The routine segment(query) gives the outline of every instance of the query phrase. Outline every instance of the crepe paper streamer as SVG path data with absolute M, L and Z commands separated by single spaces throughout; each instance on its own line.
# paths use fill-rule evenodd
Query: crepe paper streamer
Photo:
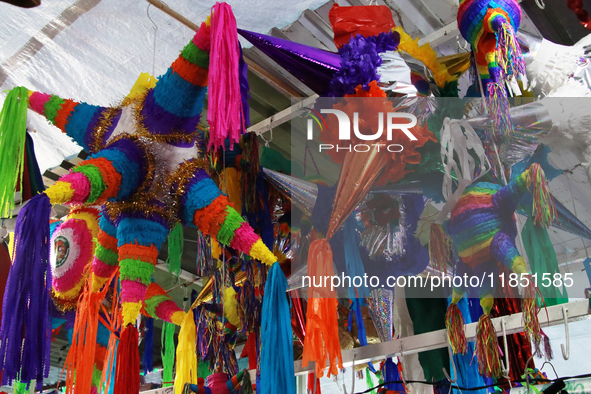
M 99 314 L 101 302 L 105 297 L 108 287 L 106 287 L 99 293 L 95 293 L 90 290 L 90 280 L 88 277 L 86 282 L 88 285 L 85 289 L 78 304 L 78 309 L 72 335 L 72 342 L 64 367 L 66 371 L 66 393 L 70 394 L 74 392 L 74 384 L 76 387 L 76 393 L 90 393 L 94 374 L 96 355 L 99 346 L 97 340 L 99 332 Z M 114 302 L 118 298 L 114 296 Z
M 169 272 L 177 276 L 177 278 L 180 273 L 181 269 L 181 263 L 184 240 L 183 229 L 182 225 L 179 223 L 177 223 L 170 232 L 168 236 L 168 255 L 167 260 L 168 268 Z
M 227 287 L 224 291 L 224 301 L 223 305 L 224 309 L 224 316 L 233 326 L 237 327 L 241 327 L 241 320 L 238 311 L 239 306 L 236 298 L 237 294 L 233 287 Z
M 466 63 L 457 73 L 452 75 L 444 64 L 438 61 L 436 52 L 431 47 L 429 43 L 418 46 L 418 37 L 413 39 L 399 26 L 397 26 L 392 29 L 400 34 L 400 42 L 397 50 L 405 52 L 415 59 L 421 61 L 431 72 L 436 84 L 439 88 L 443 88 L 446 84 L 457 80 L 461 74 L 469 68 L 469 62 Z
M 131 323 L 122 330 L 120 340 L 117 349 L 117 359 L 114 389 L 114 393 L 130 394 L 139 392 L 140 380 L 139 368 L 140 364 L 138 346 L 138 331 Z
M 92 264 L 92 292 L 99 292 L 118 267 L 118 259 L 117 230 L 114 224 L 108 216 L 108 215 L 103 209 L 99 222 L 99 231 L 97 237 L 97 243 Z
M 304 341 L 304 351 L 302 357 L 302 363 L 304 367 L 311 361 L 315 362 L 316 373 L 318 377 L 324 376 L 324 368 L 327 358 L 329 363 L 328 375 L 338 375 L 337 365 L 342 370 L 342 358 L 338 332 L 337 311 L 337 299 L 334 290 L 322 287 L 310 287 L 308 293 L 308 307 L 306 321 L 306 333 Z M 312 278 L 325 275 L 332 275 L 333 260 L 330 245 L 326 239 L 319 239 L 311 243 L 308 255 L 308 275 Z
M 175 346 L 174 342 L 175 326 L 173 323 L 164 322 L 162 331 L 161 336 L 161 356 L 163 364 L 163 387 L 168 387 L 174 384 L 166 382 L 173 382 L 173 370 L 175 359 Z
M 475 354 L 478 363 L 480 376 L 496 378 L 501 376 L 502 365 L 501 367 L 500 353 L 496 333 L 489 314 L 485 313 L 480 318 L 477 325 L 477 336 Z M 490 301 L 492 305 L 493 301 L 491 297 Z
M 146 292 L 144 304 L 145 310 L 151 317 L 160 319 L 166 322 L 172 323 L 180 326 L 186 313 L 176 305 L 176 304 L 163 288 L 157 284 L 152 282 L 148 287 Z
M 224 140 L 229 137 L 231 142 L 238 142 L 241 134 L 245 128 L 241 93 L 240 89 L 239 68 L 240 52 L 237 33 L 236 20 L 229 5 L 217 2 L 212 9 L 211 28 L 211 46 L 210 69 L 211 86 L 208 96 L 208 103 L 209 147 L 223 147 Z
M 16 187 L 21 191 L 22 185 L 22 179 L 25 163 L 25 152 L 26 130 L 28 95 L 28 90 L 23 87 L 15 87 L 8 94 L 4 102 L 0 116 L 0 160 L 3 164 L 3 170 L 0 174 L 0 217 L 10 217 L 15 204 L 14 200 Z
M 176 352 L 176 373 L 174 381 L 175 394 L 182 394 L 185 383 L 197 384 L 197 359 L 195 351 L 196 335 L 196 328 L 194 319 L 192 313 L 187 313 L 182 323 L 178 338 L 178 344 Z
M 369 83 L 380 80 L 376 69 L 382 64 L 382 59 L 379 55 L 380 53 L 395 50 L 399 42 L 399 35 L 395 32 L 386 32 L 375 36 L 365 37 L 358 35 L 351 37 L 349 42 L 339 49 L 339 54 L 341 58 L 341 68 L 334 75 L 331 81 L 329 95 L 333 97 L 342 97 L 356 93 L 355 88 L 359 85 L 366 91 L 370 90 Z
M 154 340 L 154 318 L 148 318 L 145 323 L 144 340 L 144 350 L 142 359 L 144 375 L 148 373 L 153 371 L 153 362 Z
M 468 347 L 465 332 L 464 320 L 461 312 L 456 303 L 451 303 L 446 314 L 446 326 L 448 338 L 453 354 L 457 354 L 458 353 L 463 355 L 467 353 Z
M 293 359 L 293 335 L 289 307 L 286 295 L 287 283 L 285 276 L 278 263 L 274 263 L 269 270 L 264 292 L 260 331 L 261 339 L 260 362 L 260 386 L 258 381 L 257 386 L 263 394 L 295 394 L 295 387 Z
M 49 219 L 51 206 L 46 195 L 40 194 L 31 199 L 19 212 L 15 228 L 16 245 L 14 252 L 14 260 L 7 279 L 2 311 L 2 324 L 0 330 L 0 368 L 3 372 L 2 377 L 2 385 L 10 384 L 16 379 L 27 384 L 36 379 L 38 391 L 43 385 L 43 378 L 48 376 L 50 363 L 51 323 L 49 316 L 51 281 L 51 273 L 49 261 Z
M 339 49 L 350 42 L 351 38 L 357 35 L 364 37 L 376 36 L 389 31 L 395 26 L 391 13 L 386 6 L 362 6 L 342 7 L 335 3 L 329 12 L 329 19 L 334 32 L 334 40 L 335 44 Z

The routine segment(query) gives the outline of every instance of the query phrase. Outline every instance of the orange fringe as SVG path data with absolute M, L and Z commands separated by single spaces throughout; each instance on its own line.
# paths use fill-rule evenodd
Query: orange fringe
M 83 165 L 88 164 L 96 166 L 99 170 L 103 178 L 103 182 L 106 186 L 106 188 L 101 195 L 97 201 L 98 202 L 103 202 L 110 198 L 115 197 L 119 191 L 122 180 L 122 175 L 115 170 L 112 165 L 111 161 L 105 158 L 95 158 L 83 161 L 78 165 Z
M 208 85 L 208 70 L 190 62 L 186 59 L 180 56 L 172 63 L 172 70 L 177 73 L 185 80 L 196 86 L 204 87 Z
M 97 238 L 99 244 L 105 248 L 113 251 L 117 251 L 118 246 L 118 242 L 116 238 L 111 236 L 107 233 L 103 231 L 99 231 Z
M 54 120 L 57 127 L 65 133 L 65 126 L 67 121 L 74 109 L 79 103 L 69 99 L 66 99 L 64 103 L 61 106 Z
M 302 366 L 307 366 L 310 361 L 315 361 L 316 373 L 318 377 L 324 376 L 324 369 L 327 357 L 329 361 L 328 375 L 338 375 L 337 363 L 339 369 L 343 369 L 338 329 L 338 315 L 337 311 L 338 303 L 335 292 L 330 290 L 330 283 L 328 287 L 313 287 L 313 282 L 308 291 L 308 300 L 306 334 L 304 341 L 304 349 L 302 357 Z M 309 248 L 308 261 L 308 276 L 312 279 L 316 277 L 333 276 L 333 260 L 330 245 L 326 239 L 320 239 L 312 242 Z
M 126 259 L 134 259 L 139 260 L 156 265 L 157 263 L 158 249 L 154 245 L 150 246 L 146 246 L 135 244 L 126 244 L 119 247 L 119 261 Z
M 226 208 L 229 204 L 227 196 L 221 195 L 216 198 L 208 205 L 203 208 L 196 210 L 194 215 L 193 222 L 203 233 L 210 235 L 214 237 L 218 234 L 211 231 L 215 220 L 220 214 L 224 214 L 224 219 L 225 217 Z
M 97 347 L 96 339 L 98 326 L 99 312 L 106 294 L 109 287 L 105 286 L 101 292 L 95 293 L 91 292 L 92 284 L 91 275 L 87 275 L 87 280 L 86 285 L 78 306 L 73 333 L 73 337 L 71 346 L 63 368 L 66 370 L 66 394 L 74 394 L 74 383 L 76 386 L 76 394 L 90 394 L 92 380 Z

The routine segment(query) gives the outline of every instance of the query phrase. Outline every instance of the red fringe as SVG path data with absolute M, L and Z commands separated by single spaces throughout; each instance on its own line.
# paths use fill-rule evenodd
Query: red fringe
M 136 328 L 130 324 L 122 331 L 120 341 L 117 350 L 117 359 L 115 379 L 114 389 L 114 393 L 121 394 L 135 394 L 139 393 L 140 383 L 140 368 L 138 340 L 138 332 Z
M 476 346 L 475 353 L 478 363 L 479 372 L 482 376 L 496 378 L 500 377 L 502 369 L 500 355 L 500 351 L 498 345 L 496 333 L 489 314 L 485 313 L 480 318 L 478 322 L 477 329 Z
M 450 345 L 454 354 L 458 353 L 463 354 L 467 354 L 467 341 L 465 331 L 464 320 L 460 310 L 456 304 L 452 303 L 448 308 L 446 315 L 446 327 Z

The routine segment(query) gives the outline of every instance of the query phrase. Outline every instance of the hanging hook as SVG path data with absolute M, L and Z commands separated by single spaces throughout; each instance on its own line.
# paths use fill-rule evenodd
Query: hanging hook
M 461 49 L 463 51 L 468 51 L 469 44 L 466 40 L 465 44 L 462 45 L 460 42 L 460 35 L 457 35 L 456 37 L 456 41 L 459 49 Z
M 149 9 L 152 4 L 150 3 L 147 8 L 147 16 L 155 27 L 153 27 L 154 31 L 153 50 L 153 54 L 152 77 L 154 76 L 155 72 L 155 67 L 156 47 L 156 41 L 158 28 L 157 24 L 153 21 L 149 14 Z
M 445 367 L 442 368 L 444 374 L 447 380 L 452 384 L 457 382 L 457 373 L 454 359 L 453 358 L 453 354 L 449 345 L 448 343 L 448 350 L 450 361 L 452 366 L 453 372 L 455 378 L 456 379 L 452 380 L 447 371 Z M 451 384 L 450 386 L 450 391 L 451 389 Z
M 264 136 L 264 132 L 259 135 L 263 140 L 265 143 L 265 147 L 269 148 L 270 144 L 271 141 L 272 143 L 273 137 L 273 129 L 272 127 L 274 119 L 274 115 L 270 117 L 269 126 L 270 138 L 268 139 L 267 140 Z
M 502 375 L 505 377 L 509 377 L 510 365 L 508 350 L 508 345 L 506 331 L 506 323 L 505 319 L 502 319 L 501 322 L 502 333 L 503 337 L 504 347 L 504 353 L 505 361 L 502 366 Z
M 562 355 L 563 355 L 564 360 L 568 360 L 570 356 L 570 340 L 569 336 L 568 317 L 568 311 L 567 307 L 563 304 L 562 311 L 565 326 L 566 346 L 566 351 L 564 344 L 561 344 Z
M 545 5 L 544 0 L 535 0 L 536 4 L 539 8 L 543 10 L 545 9 Z

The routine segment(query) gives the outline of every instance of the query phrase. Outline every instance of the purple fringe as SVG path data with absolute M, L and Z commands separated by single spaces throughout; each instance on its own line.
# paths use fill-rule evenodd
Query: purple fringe
M 158 135 L 166 135 L 174 131 L 178 132 L 181 131 L 188 134 L 196 131 L 201 116 L 200 114 L 190 117 L 181 117 L 167 111 L 158 104 L 154 97 L 154 89 L 148 91 L 141 113 L 144 117 L 144 126 L 149 130 L 151 134 Z M 174 141 L 170 142 L 171 145 L 183 147 L 191 147 L 195 142 L 194 138 L 191 142 L 181 141 Z
M 48 376 L 50 364 L 51 330 L 50 306 L 51 276 L 49 261 L 49 221 L 51 206 L 47 195 L 39 194 L 31 199 L 27 205 L 20 211 L 16 223 L 15 236 L 17 240 L 15 250 L 15 258 L 8 277 L 3 304 L 2 324 L 0 330 L 0 368 L 2 372 L 2 385 L 10 384 L 17 379 L 27 384 L 36 378 L 38 391 L 43 387 L 43 378 Z
M 345 94 L 351 94 L 355 93 L 355 87 L 362 85 L 365 90 L 369 90 L 369 83 L 373 81 L 379 81 L 379 76 L 376 69 L 382 64 L 382 60 L 378 54 L 396 49 L 400 41 L 400 35 L 396 32 L 392 33 L 381 33 L 377 36 L 365 37 L 359 35 L 352 37 L 349 43 L 344 45 L 339 51 L 341 58 L 341 69 L 335 73 L 331 82 L 328 96 L 337 97 L 344 97 Z

